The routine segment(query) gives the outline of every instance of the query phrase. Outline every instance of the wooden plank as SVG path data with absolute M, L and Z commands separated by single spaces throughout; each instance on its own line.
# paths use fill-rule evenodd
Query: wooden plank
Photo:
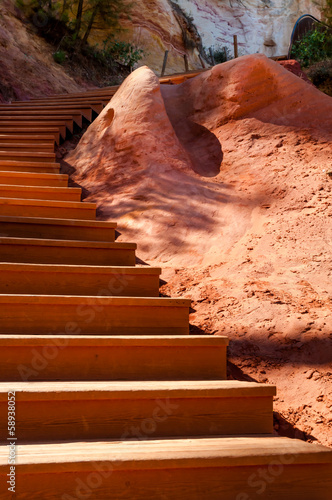
M 10 129 L 4 129 L 0 127 L 0 137 L 7 137 L 12 139 L 10 140 L 16 140 L 16 137 L 21 137 L 27 140 L 33 140 L 38 137 L 38 140 L 49 140 L 53 139 L 58 145 L 60 138 L 60 134 L 58 128 L 44 128 L 40 130 L 32 128 L 18 128 L 16 132 Z
M 161 273 L 161 268 L 139 267 L 90 266 L 25 264 L 17 263 L 0 263 L 0 294 L 11 294 L 70 295 L 96 295 L 100 295 L 101 291 L 107 290 L 109 295 L 120 296 L 159 297 L 159 277 Z
M 247 382 L 229 381 L 190 381 L 140 381 L 48 382 L 16 382 L 16 435 L 18 440 L 28 442 L 49 440 L 50 435 L 53 440 L 118 439 L 135 438 L 146 435 L 151 438 L 185 436 L 209 436 L 224 435 L 273 433 L 273 417 L 272 406 L 275 387 L 267 385 Z M 8 393 L 12 388 L 12 382 L 1 382 L 0 387 L 0 438 L 3 442 L 7 436 L 7 421 Z
M 29 173 L 29 172 L 34 173 L 42 173 L 59 174 L 60 168 L 60 164 L 54 163 L 39 162 L 29 161 L 24 161 L 6 160 L 0 159 L 0 171 L 6 172 Z
M 0 332 L 7 334 L 67 334 L 65 333 L 120 335 L 182 335 L 189 334 L 189 311 L 190 301 L 185 299 L 152 298 L 118 297 L 101 296 L 97 297 L 58 296 L 0 295 Z M 74 323 L 75 332 L 71 331 Z
M 28 123 L 36 126 L 40 123 L 45 123 L 46 126 L 52 125 L 56 123 L 65 124 L 68 129 L 72 132 L 73 130 L 73 121 L 80 127 L 82 127 L 82 115 L 78 114 L 68 113 L 67 115 L 65 111 L 60 114 L 54 114 L 52 117 L 48 114 L 44 116 L 37 114 L 30 114 L 26 113 L 25 115 L 20 114 L 16 115 L 14 113 L 4 114 L 0 113 L 0 126 L 6 126 L 11 124 L 11 123 L 15 124 L 19 123 L 21 127 L 22 126 L 27 126 Z
M 0 184 L 8 184 L 18 186 L 43 186 L 64 187 L 68 187 L 68 175 L 64 174 L 54 174 L 44 173 L 26 172 L 4 171 L 0 171 Z
M 0 226 L 2 235 L 15 238 L 53 239 L 60 240 L 70 240 L 114 242 L 115 238 L 115 229 L 117 224 L 113 222 L 90 221 L 67 219 L 60 219 L 19 217 L 0 216 Z
M 222 380 L 226 379 L 226 357 L 228 338 L 219 336 L 127 336 L 69 335 L 63 336 L 31 335 L 1 335 L 0 336 L 0 381 L 64 380 L 70 381 L 117 380 Z
M 67 240 L 27 238 L 22 237 L 18 238 L 4 237 L 0 237 L 0 261 L 7 262 L 58 264 L 87 265 L 118 265 L 135 266 L 135 256 L 136 244 L 126 243 L 94 241 Z
M 28 161 L 46 163 L 55 163 L 56 157 L 55 153 L 51 152 L 47 152 L 15 151 L 5 151 L 1 150 L 1 145 L 0 148 L 0 161 L 21 161 L 23 162 Z
M 51 120 L 47 122 L 40 123 L 32 121 L 28 122 L 24 122 L 18 121 L 14 122 L 12 121 L 0 122 L 0 133 L 28 133 L 34 133 L 42 134 L 44 130 L 48 134 L 51 129 L 54 130 L 54 134 L 55 138 L 60 137 L 65 140 L 66 136 L 66 131 L 67 127 L 72 134 L 73 130 L 73 122 Z M 59 139 L 57 142 L 59 143 Z
M 23 186 L 0 184 L 0 197 L 11 198 L 27 199 L 40 200 L 67 201 L 80 202 L 82 192 L 80 188 L 66 187 L 33 186 Z M 0 183 L 2 180 L 0 174 Z
M 163 468 L 157 470 L 153 468 L 140 470 L 138 468 L 129 470 L 119 469 L 113 466 L 113 442 L 109 446 L 109 456 L 102 461 L 94 461 L 85 470 L 70 470 L 68 465 L 53 467 L 47 472 L 37 473 L 41 468 L 37 462 L 33 472 L 26 467 L 16 466 L 17 480 L 17 488 L 20 493 L 20 500 L 71 500 L 81 498 L 93 498 L 93 500 L 147 500 L 165 499 L 172 500 L 245 500 L 255 498 L 259 486 L 265 485 L 264 493 L 258 497 L 264 500 L 330 500 L 331 485 L 331 464 L 300 464 L 290 465 L 287 461 L 292 460 L 293 454 L 281 455 L 286 463 L 280 462 L 280 456 L 272 460 L 272 464 L 265 464 L 263 468 L 256 466 L 220 467 L 210 467 L 207 459 L 205 467 L 196 467 L 194 463 L 191 467 L 184 467 L 180 465 L 176 468 L 167 469 L 167 462 Z M 269 480 L 264 482 L 259 475 L 259 469 Z M 8 478 L 4 473 L 0 479 L 4 484 Z M 64 444 L 58 443 L 59 451 L 64 451 Z M 82 461 L 88 452 L 82 449 Z M 21 453 L 22 447 L 18 446 L 17 452 Z M 34 457 L 38 460 L 36 451 Z M 250 485 L 254 481 L 254 486 Z
M 92 203 L 69 202 L 61 201 L 24 199 L 4 198 L 0 198 L 0 215 L 9 216 L 43 217 L 56 218 L 80 219 L 87 220 L 94 220 L 96 216 L 96 205 Z

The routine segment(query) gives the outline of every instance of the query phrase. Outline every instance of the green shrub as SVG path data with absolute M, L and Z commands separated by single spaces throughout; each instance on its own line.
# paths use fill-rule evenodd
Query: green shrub
M 53 54 L 53 58 L 55 62 L 59 64 L 63 64 L 65 61 L 67 56 L 66 52 L 62 50 L 59 50 L 54 53 Z
M 307 67 L 316 62 L 332 57 L 332 34 L 328 30 L 320 29 L 315 29 L 308 32 L 298 41 L 293 45 L 291 56 L 300 62 L 303 67 Z
M 332 96 L 332 59 L 329 60 L 325 60 L 317 63 L 310 67 L 307 73 L 309 77 L 315 86 L 319 88 L 323 92 L 331 96 Z
M 93 57 L 106 66 L 112 66 L 114 62 L 130 68 L 142 58 L 144 54 L 143 50 L 128 42 L 118 41 L 111 34 L 103 43 L 103 47 L 100 49 L 97 45 L 92 48 L 85 47 L 85 50 L 88 50 Z
M 232 59 L 233 58 L 230 51 L 228 47 L 218 47 L 215 49 L 213 49 L 213 52 L 215 63 L 218 64 L 225 62 Z

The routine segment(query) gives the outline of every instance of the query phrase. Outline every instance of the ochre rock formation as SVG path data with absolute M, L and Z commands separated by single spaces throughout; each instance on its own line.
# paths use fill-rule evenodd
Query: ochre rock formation
M 0 102 L 5 102 L 17 99 L 24 100 L 33 97 L 39 97 L 56 93 L 75 92 L 83 90 L 82 86 L 78 85 L 64 70 L 60 65 L 54 62 L 51 52 L 51 47 L 42 39 L 36 35 L 28 24 L 19 19 L 19 11 L 15 10 L 15 0 L 1 0 L 0 5 Z
M 76 180 L 91 192 L 90 198 L 98 201 L 104 218 L 118 221 L 122 239 L 138 241 L 138 256 L 150 264 L 163 263 L 165 283 L 163 293 L 193 297 L 192 330 L 226 334 L 231 338 L 230 359 L 247 374 L 276 383 L 279 388 L 278 411 L 299 430 L 328 443 L 330 400 L 328 394 L 331 354 L 331 264 L 332 236 L 331 177 L 328 173 L 332 165 L 332 99 L 265 56 L 246 56 L 216 67 L 180 85 L 160 86 L 156 77 L 147 67 L 139 68 L 123 84 L 114 98 L 86 132 L 76 150 L 69 155 L 67 162 L 76 168 Z
M 279 56 L 287 54 L 292 30 L 297 19 L 304 13 L 312 14 L 317 17 L 321 17 L 319 5 L 311 0 L 292 0 L 288 2 L 281 0 L 232 0 L 227 1 L 213 0 L 142 0 L 134 3 L 129 20 L 123 22 L 124 31 L 120 36 L 125 40 L 135 44 L 145 50 L 144 58 L 139 64 L 146 64 L 160 75 L 165 50 L 169 51 L 167 73 L 184 71 L 183 54 L 188 55 L 190 69 L 202 68 L 199 55 L 199 45 L 206 49 L 207 55 L 206 59 L 210 62 L 208 48 L 218 50 L 226 46 L 233 57 L 233 35 L 237 35 L 240 55 L 256 53 L 263 53 L 268 56 Z M 107 33 L 95 31 L 91 38 L 91 42 L 102 42 L 106 37 Z M 178 15 L 180 9 L 182 15 Z

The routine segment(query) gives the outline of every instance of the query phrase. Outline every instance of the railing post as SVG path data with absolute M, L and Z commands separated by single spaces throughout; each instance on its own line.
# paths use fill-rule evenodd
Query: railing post
M 234 42 L 234 58 L 238 58 L 238 40 L 237 35 L 235 35 L 233 36 Z
M 164 76 L 166 68 L 168 56 L 169 51 L 167 50 L 166 49 L 164 56 L 163 64 L 161 74 L 162 78 Z
M 215 63 L 214 54 L 212 47 L 210 47 L 209 50 L 210 55 L 212 64 L 214 67 Z
M 188 56 L 185 53 L 183 57 L 184 57 L 184 59 L 185 71 L 188 72 L 189 70 Z

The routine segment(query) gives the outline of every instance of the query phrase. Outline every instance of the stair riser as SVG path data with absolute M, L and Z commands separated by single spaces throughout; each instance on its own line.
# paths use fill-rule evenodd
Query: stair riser
M 53 135 L 55 140 L 58 145 L 60 141 L 60 135 L 65 138 L 66 134 L 66 127 L 61 125 L 61 126 L 46 127 L 32 126 L 27 127 L 24 123 L 13 126 L 11 123 L 3 127 L 0 122 L 0 134 L 11 135 L 27 135 L 31 136 L 36 135 L 40 135 L 44 136 Z
M 30 217 L 66 219 L 85 220 L 94 220 L 96 216 L 96 210 L 93 208 L 88 208 L 83 205 L 76 208 L 69 208 L 65 206 L 45 206 L 41 204 L 30 205 L 18 202 L 12 202 L 8 205 L 0 200 L 0 215 L 7 216 Z
M 11 109 L 9 112 L 7 111 L 0 110 L 0 121 L 8 121 L 13 120 L 15 121 L 22 120 L 22 122 L 29 121 L 39 122 L 42 121 L 46 121 L 50 119 L 50 117 L 54 119 L 73 119 L 78 126 L 82 128 L 82 117 L 84 117 L 91 122 L 92 116 L 92 109 L 83 110 L 69 109 L 64 109 L 58 110 L 31 110 L 27 109 L 23 110 Z
M 71 346 L 68 339 L 64 336 L 62 341 L 52 340 L 43 346 L 1 346 L 0 355 L 0 381 L 15 381 L 62 380 L 66 381 L 103 380 L 226 380 L 226 358 L 227 350 L 226 346 L 201 347 L 163 346 L 156 347 L 146 346 L 118 346 L 114 347 L 102 346 Z
M 93 500 L 119 500 L 121 491 L 121 500 L 254 500 L 330 500 L 332 487 L 332 466 L 327 464 L 289 465 L 290 456 L 282 456 L 272 464 L 260 466 L 209 467 L 207 462 L 206 467 L 182 466 L 180 460 L 178 468 L 166 469 L 134 469 L 123 464 L 120 470 L 112 461 L 110 452 L 110 460 L 100 462 L 93 462 L 83 471 L 67 471 L 65 467 L 53 473 L 48 470 L 42 474 L 34 473 L 22 473 L 20 467 L 16 466 L 17 481 L 16 490 L 20 492 L 19 500 L 72 500 L 93 498 Z M 0 479 L 2 484 L 6 484 L 7 478 L 4 472 Z M 262 478 L 260 474 L 264 475 L 268 480 Z
M 0 221 L 0 231 L 1 235 L 11 237 L 50 239 L 69 240 L 94 241 L 115 242 L 115 229 L 96 228 L 68 226 L 59 225 L 58 226 L 28 223 L 17 223 Z
M 18 440 L 27 442 L 40 441 L 59 440 L 112 439 L 142 439 L 156 437 L 233 435 L 240 434 L 263 434 L 272 433 L 273 427 L 272 397 L 202 398 L 194 395 L 188 398 L 168 398 L 156 391 L 156 396 L 151 399 L 141 399 L 133 394 L 132 398 L 124 400 L 121 396 L 116 399 L 107 399 L 103 396 L 94 395 L 92 399 L 75 394 L 72 400 L 58 400 L 38 401 L 39 394 L 35 394 L 36 401 L 22 401 L 18 392 L 16 396 L 16 436 Z M 8 435 L 6 427 L 6 409 L 8 401 L 0 403 L 0 439 L 3 443 Z
M 31 153 L 27 152 L 22 153 L 8 152 L 2 152 L 0 146 L 0 159 L 6 161 L 6 160 L 11 161 L 27 161 L 46 163 L 54 163 L 56 158 L 55 154 L 50 153 L 40 154 L 36 154 L 32 152 Z
M 29 128 L 30 127 L 34 129 L 34 131 L 38 130 L 42 130 L 44 128 L 58 128 L 61 133 L 64 128 L 64 130 L 68 129 L 72 134 L 74 127 L 74 123 L 73 119 L 67 119 L 67 118 L 63 120 L 56 117 L 56 119 L 49 121 L 45 121 L 44 119 L 38 120 L 31 118 L 27 120 L 21 118 L 20 120 L 10 121 L 8 120 L 4 121 L 0 120 L 0 128 L 6 128 L 7 133 L 8 131 L 13 130 L 17 131 L 18 128 L 25 127 Z M 76 121 L 79 127 L 82 127 L 80 117 Z
M 0 261 L 4 262 L 58 264 L 87 265 L 135 266 L 135 249 L 111 248 L 96 248 L 64 247 L 58 246 L 53 247 L 28 245 L 7 244 L 2 242 L 0 245 Z
M 35 176 L 30 176 L 23 173 L 20 175 L 13 175 L 10 173 L 0 172 L 0 184 L 3 184 L 19 186 L 34 186 L 57 187 L 67 187 L 68 183 L 68 179 L 59 175 L 58 177 L 51 178 Z M 14 174 L 18 174 L 17 172 Z
M 174 334 L 185 335 L 189 333 L 188 321 L 189 317 L 188 307 L 142 306 L 129 305 L 125 306 L 107 305 L 101 305 L 99 299 L 83 299 L 79 305 L 63 301 L 63 303 L 14 303 L 10 302 L 1 304 L 0 319 L 0 333 L 17 334 L 73 334 L 144 335 L 170 335 Z
M 31 145 L 35 148 L 40 145 L 49 147 L 47 148 L 52 148 L 52 152 L 54 152 L 55 141 L 51 134 L 43 136 L 42 135 L 38 136 L 19 134 L 13 135 L 15 134 L 2 134 L 0 131 L 0 147 L 4 144 L 20 146 L 22 143 Z
M 104 273 L 106 274 L 96 273 L 92 271 L 81 273 L 76 273 L 69 270 L 66 273 L 62 272 L 40 272 L 36 271 L 30 272 L 28 270 L 18 271 L 9 271 L 0 269 L 0 294 L 29 294 L 52 295 L 75 295 L 98 296 L 102 290 L 108 290 L 110 295 L 119 296 L 154 297 L 159 296 L 159 275 L 143 274 L 135 275 L 119 271 L 118 274 Z
M 45 129 L 56 129 L 60 136 L 54 136 L 60 138 L 65 139 L 67 134 L 67 126 L 69 131 L 73 133 L 73 123 L 67 123 L 56 121 L 46 123 L 28 122 L 18 122 L 14 123 L 12 122 L 8 123 L 0 122 L 0 132 L 11 133 L 15 134 L 20 133 L 42 134 L 44 129 L 46 134 L 49 132 Z M 59 145 L 59 139 L 58 141 Z
M 31 166 L 27 166 L 23 164 L 11 165 L 2 164 L 0 159 L 0 172 L 21 172 L 42 173 L 59 174 L 60 169 L 60 165 L 54 164 L 43 164 Z
M 26 152 L 31 150 L 33 152 L 46 152 L 53 153 L 54 151 L 54 145 L 50 144 L 36 143 L 27 143 L 21 146 L 19 142 L 15 143 L 2 143 L 0 140 L 0 151 L 13 152 L 24 151 Z
M 43 200 L 64 201 L 81 202 L 81 191 L 72 191 L 67 188 L 59 191 L 57 190 L 49 190 L 45 191 L 36 189 L 29 189 L 29 190 L 17 188 L 13 189 L 9 189 L 0 185 L 0 197 L 10 198 Z M 0 177 L 0 182 L 2 182 L 1 175 Z

